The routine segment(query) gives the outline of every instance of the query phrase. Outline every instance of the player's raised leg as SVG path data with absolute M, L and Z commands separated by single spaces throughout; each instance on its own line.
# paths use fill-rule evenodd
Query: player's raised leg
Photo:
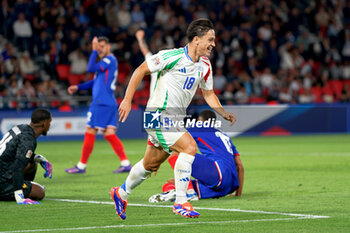
M 170 147 L 170 149 L 179 152 L 179 156 L 175 164 L 174 171 L 175 181 L 176 195 L 176 199 L 173 208 L 173 212 L 176 214 L 181 215 L 185 217 L 199 217 L 200 214 L 198 212 L 194 211 L 192 206 L 187 200 L 186 192 L 188 187 L 191 175 L 192 166 L 195 156 L 197 149 L 196 143 L 190 134 L 186 132 L 178 139 L 174 145 Z
M 125 220 L 126 216 L 126 210 L 127 200 L 133 189 L 141 184 L 152 172 L 157 171 L 159 167 L 167 158 L 168 154 L 161 149 L 151 145 L 147 145 L 146 151 L 143 159 L 141 160 L 133 166 L 125 182 L 119 187 L 115 187 L 111 189 L 111 196 L 115 203 L 116 212 L 120 217 L 121 219 Z

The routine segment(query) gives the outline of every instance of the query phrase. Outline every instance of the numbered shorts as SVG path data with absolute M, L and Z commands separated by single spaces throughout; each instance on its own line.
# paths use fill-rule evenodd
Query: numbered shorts
M 109 127 L 117 128 L 118 106 L 98 105 L 91 105 L 87 114 L 87 126 L 93 128 L 101 129 L 105 129 Z
M 184 130 L 179 132 L 164 132 L 163 130 L 159 129 L 146 129 L 146 130 L 148 134 L 149 145 L 152 145 L 156 147 L 162 147 L 165 152 L 169 154 L 171 154 L 171 150 L 168 148 L 170 147 L 176 143 L 187 131 L 188 130 Z
M 17 189 L 16 190 L 13 184 L 13 180 L 0 184 L 0 200 L 12 201 L 15 200 L 14 193 Z M 25 198 L 27 198 L 29 195 L 32 189 L 32 185 L 31 181 L 24 181 L 22 187 L 23 193 Z

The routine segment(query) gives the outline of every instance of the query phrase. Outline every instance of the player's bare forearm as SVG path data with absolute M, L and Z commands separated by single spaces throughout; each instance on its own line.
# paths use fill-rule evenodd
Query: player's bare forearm
M 208 105 L 220 115 L 225 119 L 231 122 L 231 126 L 236 122 L 236 118 L 234 114 L 229 112 L 226 112 L 223 108 L 218 98 L 214 92 L 213 90 L 203 90 L 202 88 L 202 93 L 205 100 Z
M 135 35 L 137 39 L 138 43 L 139 46 L 142 53 L 144 57 L 150 52 L 146 43 L 144 40 L 145 33 L 144 30 L 138 30 Z
M 213 90 L 206 90 L 202 89 L 202 94 L 207 104 L 214 110 L 219 114 L 221 115 L 225 112 L 219 100 Z
M 240 196 L 242 195 L 244 180 L 244 168 L 239 156 L 235 156 L 236 167 L 238 176 L 239 183 L 239 187 L 237 190 L 236 189 L 235 196 Z
M 142 41 L 138 41 L 139 46 L 142 53 L 145 58 L 146 56 L 149 52 L 150 52 L 147 45 L 144 40 L 140 40 Z

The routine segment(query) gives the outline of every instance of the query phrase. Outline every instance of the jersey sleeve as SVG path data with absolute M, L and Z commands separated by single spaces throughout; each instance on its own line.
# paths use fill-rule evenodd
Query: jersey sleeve
M 100 71 L 100 72 L 104 72 L 110 65 L 113 61 L 109 56 L 103 58 L 101 61 L 97 62 L 96 61 L 97 55 L 98 55 L 97 51 L 94 50 L 91 54 L 89 60 L 88 64 L 87 71 L 93 73 Z
M 206 68 L 204 74 L 205 72 L 204 77 L 201 81 L 199 85 L 200 88 L 206 90 L 213 90 L 213 80 L 212 67 L 209 60 L 201 58 L 203 63 L 204 63 Z
M 22 186 L 24 181 L 23 170 L 27 165 L 33 154 L 35 149 L 35 143 L 32 136 L 30 135 L 21 135 L 19 138 L 19 145 L 16 152 L 16 157 L 14 169 L 14 174 L 13 179 L 15 190 L 19 190 Z
M 234 156 L 240 156 L 240 155 L 236 147 L 233 143 L 231 139 L 232 148 Z
M 239 153 L 235 145 L 234 143 L 233 145 L 232 139 L 231 141 L 230 139 L 231 143 L 232 147 L 231 145 L 232 151 L 234 156 L 239 156 Z
M 163 50 L 159 52 L 158 53 L 148 57 L 146 59 L 147 64 L 150 71 L 152 73 L 161 71 L 166 68 L 168 64 L 169 64 L 174 60 L 170 57 L 163 55 L 167 52 L 169 52 L 169 50 Z
M 96 79 L 91 79 L 93 80 L 90 80 L 86 82 L 82 83 L 78 85 L 78 89 L 79 91 L 82 90 L 87 90 L 92 88 L 93 86 L 94 80 Z
M 99 62 L 97 63 L 99 67 L 99 69 L 103 72 L 110 66 L 113 61 L 111 58 L 111 57 L 108 56 L 104 58 Z

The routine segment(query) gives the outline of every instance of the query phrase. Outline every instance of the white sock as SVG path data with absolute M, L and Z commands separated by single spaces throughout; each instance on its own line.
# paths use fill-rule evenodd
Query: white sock
M 129 166 L 130 165 L 130 161 L 128 160 L 122 160 L 121 162 L 121 166 Z
M 77 167 L 81 170 L 85 169 L 87 165 L 88 164 L 85 164 L 79 161 L 77 165 Z
M 135 164 L 132 168 L 126 180 L 119 190 L 119 194 L 120 196 L 123 200 L 127 200 L 129 194 L 131 194 L 132 190 L 143 182 L 151 173 L 151 171 L 146 171 L 143 165 L 143 158 L 142 160 Z
M 187 202 L 186 192 L 188 187 L 190 178 L 191 176 L 192 164 L 194 160 L 195 156 L 194 156 L 181 152 L 175 164 L 174 170 L 175 180 L 176 194 L 176 198 L 175 202 L 178 204 L 182 204 L 186 202 Z

